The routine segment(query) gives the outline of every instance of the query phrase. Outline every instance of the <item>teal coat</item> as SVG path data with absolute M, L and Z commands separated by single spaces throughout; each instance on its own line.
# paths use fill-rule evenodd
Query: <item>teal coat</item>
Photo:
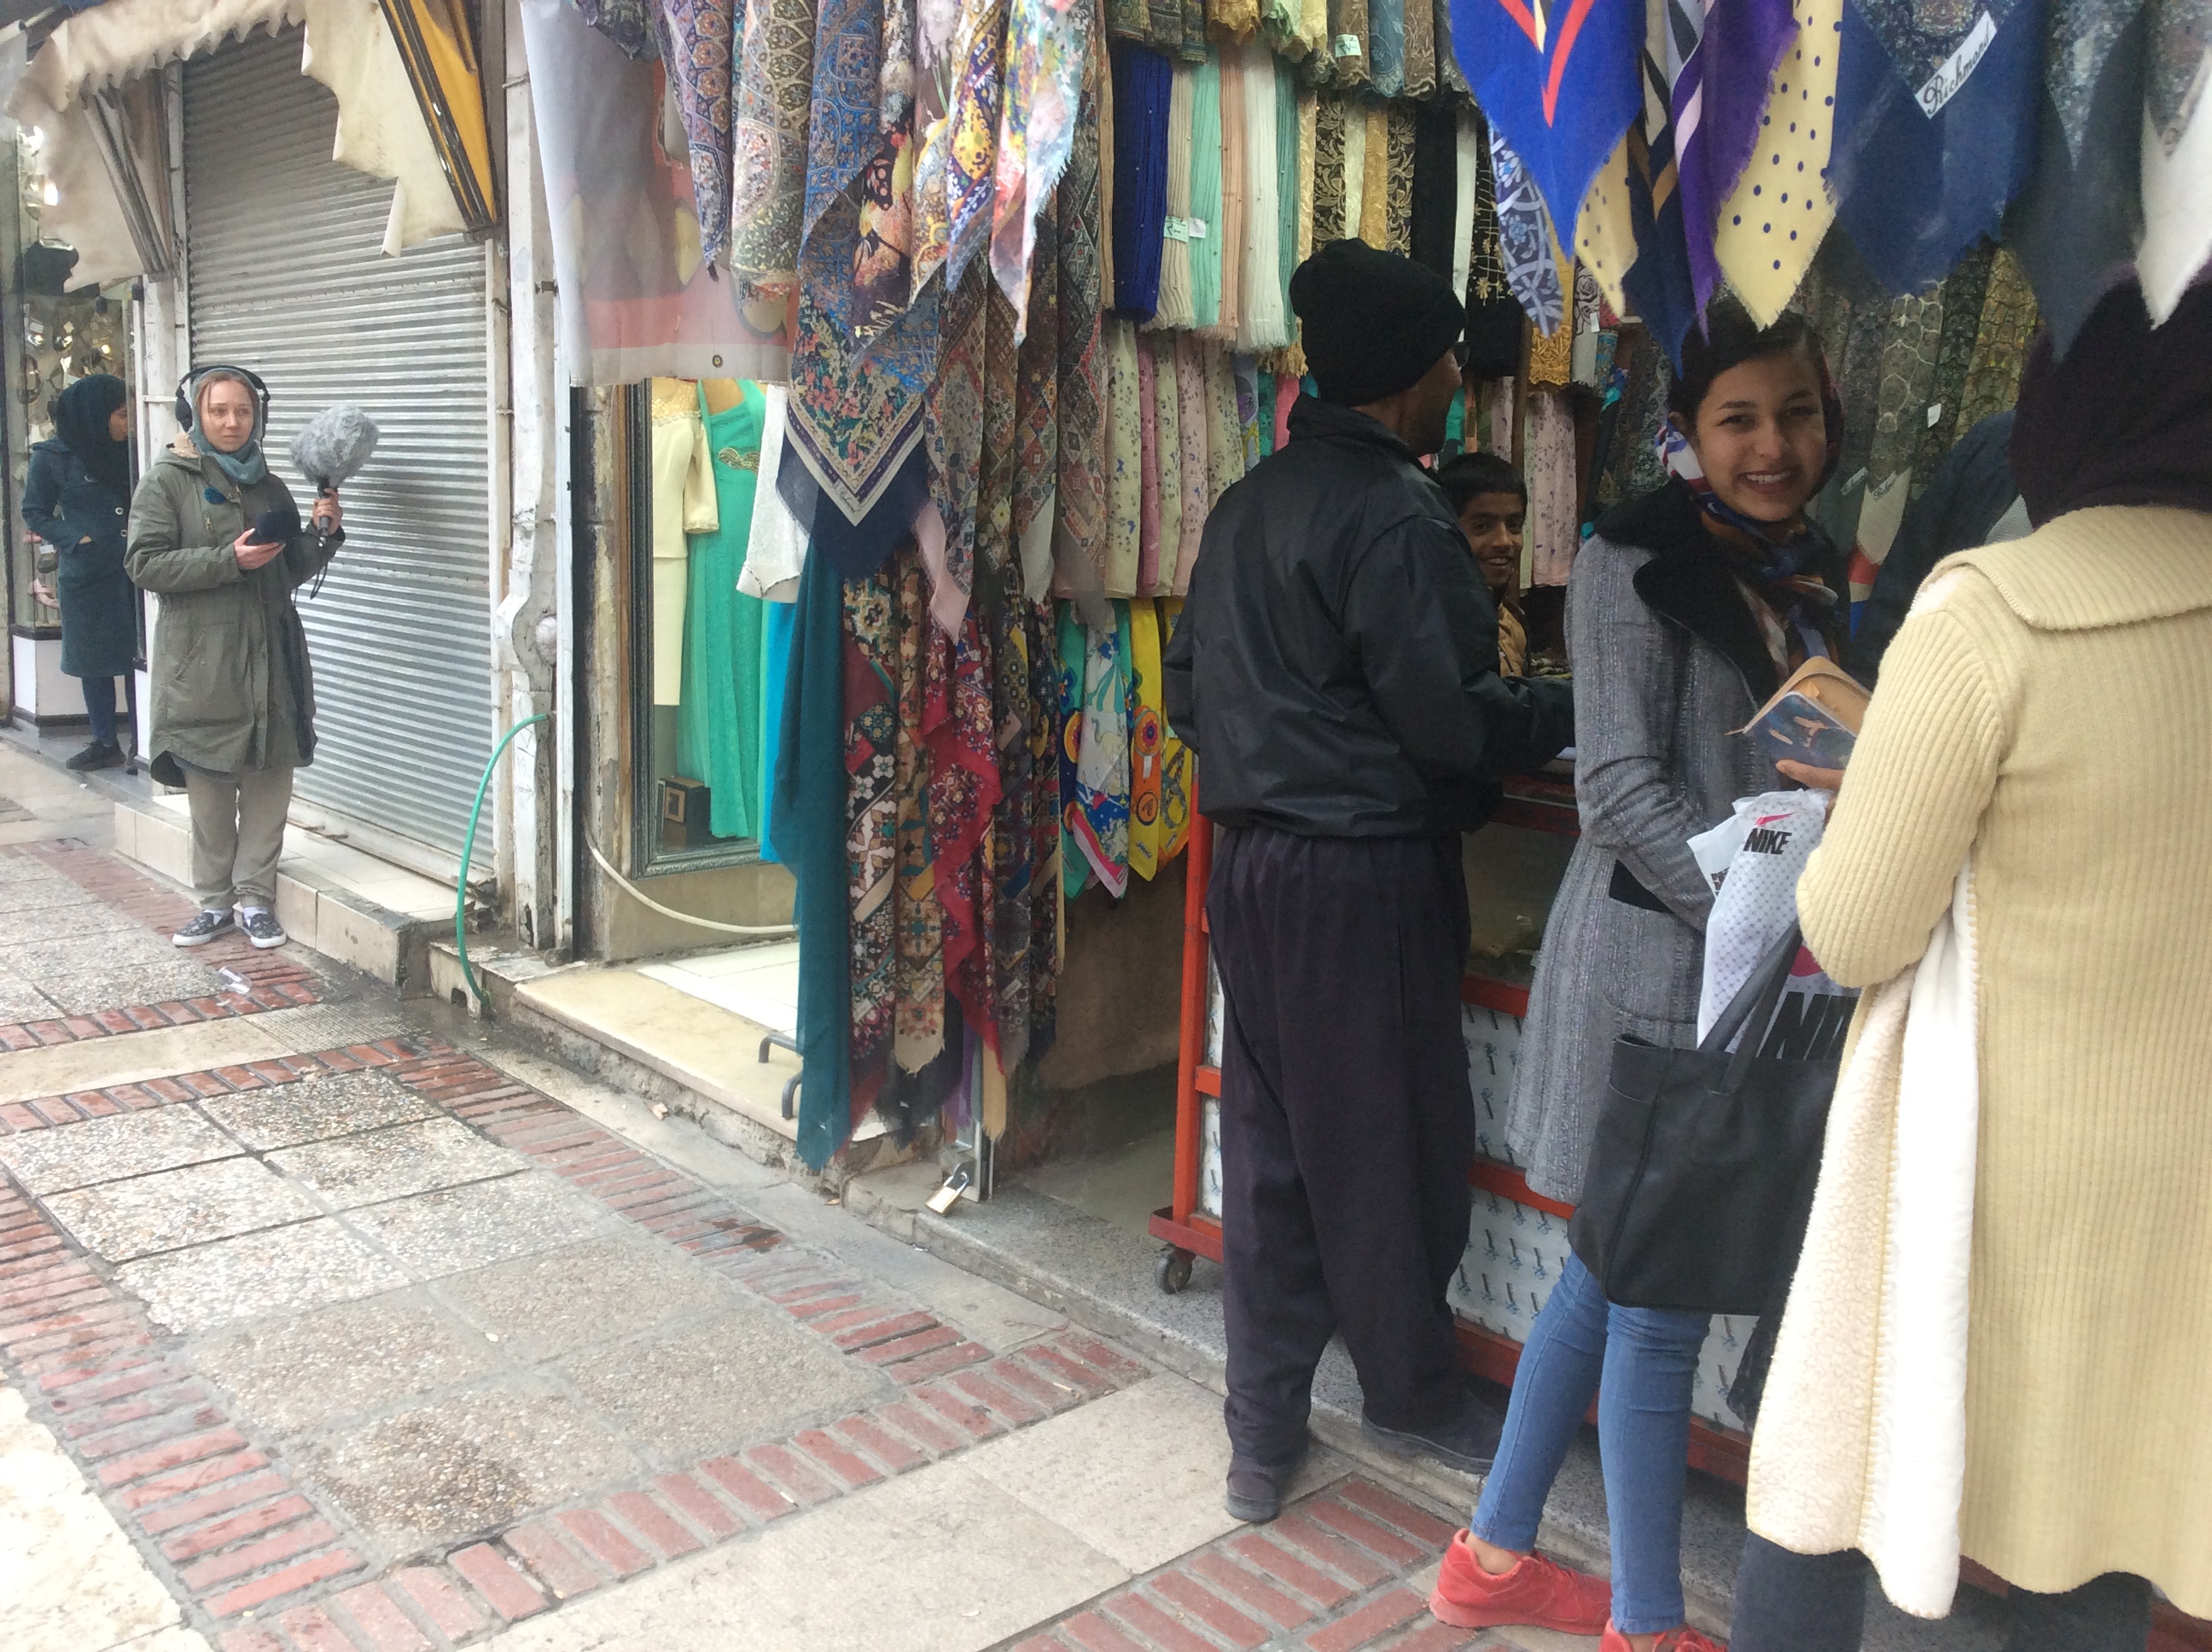
M 56 587 L 61 607 L 63 641 L 61 669 L 66 675 L 83 678 L 115 677 L 132 671 L 138 650 L 137 602 L 124 564 L 127 499 L 96 482 L 65 442 L 55 438 L 35 444 L 32 449 L 22 499 L 24 525 L 51 546 L 56 556 Z

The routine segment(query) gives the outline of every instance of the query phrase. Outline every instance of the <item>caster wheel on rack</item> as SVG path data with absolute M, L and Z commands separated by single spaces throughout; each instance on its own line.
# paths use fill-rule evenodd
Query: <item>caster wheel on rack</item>
M 1156 1267 L 1156 1278 L 1160 1291 L 1168 1295 L 1180 1294 L 1188 1285 L 1191 1278 L 1194 1256 L 1193 1252 L 1170 1247 L 1160 1254 Z

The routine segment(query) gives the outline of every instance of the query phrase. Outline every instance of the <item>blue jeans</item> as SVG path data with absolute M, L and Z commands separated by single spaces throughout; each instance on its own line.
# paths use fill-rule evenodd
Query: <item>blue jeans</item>
M 1711 1323 L 1707 1315 L 1615 1306 L 1608 1303 L 1580 1260 L 1569 1252 L 1550 1297 L 1542 1305 L 1521 1358 L 1496 1459 L 1470 1523 L 1476 1537 L 1516 1552 L 1533 1550 L 1546 1498 L 1594 1396 L 1599 1399 L 1599 1433 L 1611 1544 L 1612 1617 L 1623 1634 L 1661 1633 L 1682 1625 L 1686 1616 L 1680 1571 L 1680 1538 L 1691 1401 L 1697 1363 Z

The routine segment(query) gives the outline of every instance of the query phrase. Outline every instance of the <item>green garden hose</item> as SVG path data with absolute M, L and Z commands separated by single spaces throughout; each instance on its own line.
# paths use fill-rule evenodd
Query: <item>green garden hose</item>
M 489 1003 L 470 963 L 465 936 L 465 907 L 468 876 L 474 841 L 486 793 L 501 756 L 516 736 L 528 726 L 550 720 L 550 714 L 538 714 L 517 722 L 498 743 L 486 765 L 475 798 L 464 843 L 456 899 L 455 938 L 459 957 L 467 987 L 479 1007 Z

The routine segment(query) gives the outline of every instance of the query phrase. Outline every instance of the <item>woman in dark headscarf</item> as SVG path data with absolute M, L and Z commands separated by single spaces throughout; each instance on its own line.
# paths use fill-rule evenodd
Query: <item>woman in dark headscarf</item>
M 129 698 L 138 641 L 137 597 L 124 567 L 125 532 L 131 485 L 127 390 L 113 374 L 92 374 L 71 383 L 54 398 L 52 410 L 57 434 L 32 449 L 23 500 L 25 525 L 52 548 L 63 630 L 62 671 L 82 680 L 92 741 L 66 765 L 78 773 L 125 764 L 125 744 L 117 727 L 114 678 L 124 677 Z

